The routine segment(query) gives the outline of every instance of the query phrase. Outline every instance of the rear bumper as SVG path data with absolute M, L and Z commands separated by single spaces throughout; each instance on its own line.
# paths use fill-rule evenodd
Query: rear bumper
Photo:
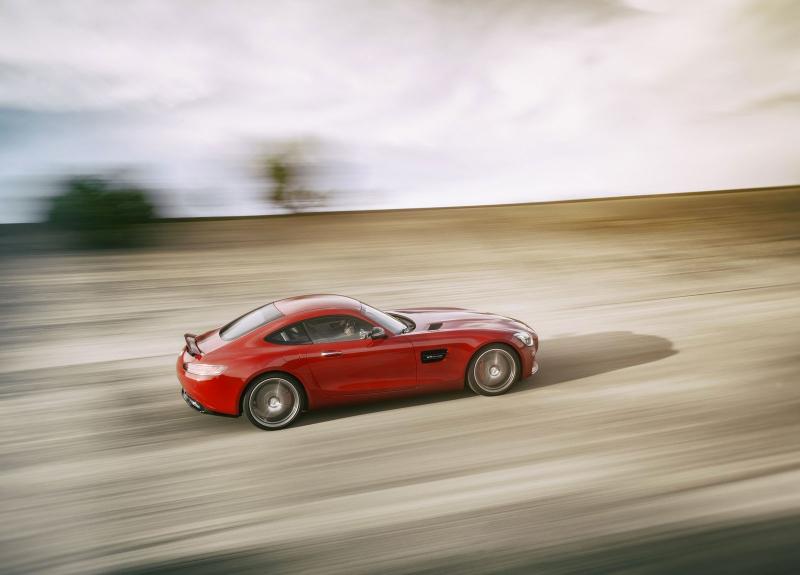
M 186 393 L 185 389 L 181 388 L 181 395 L 183 399 L 189 406 L 198 411 L 202 413 L 207 412 L 204 406 Z
M 232 383 L 227 377 L 200 377 L 192 376 L 185 371 L 183 363 L 189 359 L 182 354 L 176 363 L 176 375 L 181 387 L 181 395 L 189 406 L 202 413 L 235 417 L 239 416 L 238 403 L 238 396 L 235 384 L 239 384 L 235 379 Z
M 223 413 L 218 412 L 208 409 L 198 401 L 192 397 L 187 393 L 185 389 L 181 388 L 181 395 L 185 402 L 192 408 L 201 413 L 220 416 L 227 417 L 231 417 L 235 418 L 238 415 L 234 415 Z

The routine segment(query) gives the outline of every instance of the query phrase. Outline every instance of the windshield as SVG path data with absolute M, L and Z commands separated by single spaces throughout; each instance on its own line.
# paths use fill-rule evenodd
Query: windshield
M 283 315 L 274 304 L 267 304 L 248 313 L 235 320 L 222 328 L 219 333 L 220 337 L 225 340 L 233 340 L 255 329 L 265 325 L 277 319 Z
M 395 335 L 406 331 L 406 325 L 395 318 L 379 310 L 365 304 L 362 304 L 362 312 L 371 320 L 377 323 Z

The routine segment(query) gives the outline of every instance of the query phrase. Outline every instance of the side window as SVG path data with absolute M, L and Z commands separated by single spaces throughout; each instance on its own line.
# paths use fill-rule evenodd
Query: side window
M 299 322 L 288 326 L 267 336 L 265 339 L 272 343 L 288 345 L 312 343 L 308 335 L 302 322 Z
M 306 320 L 305 324 L 308 334 L 315 343 L 346 341 L 365 339 L 371 330 L 373 326 L 367 322 L 356 317 L 345 315 L 338 315 L 336 316 L 324 316 Z

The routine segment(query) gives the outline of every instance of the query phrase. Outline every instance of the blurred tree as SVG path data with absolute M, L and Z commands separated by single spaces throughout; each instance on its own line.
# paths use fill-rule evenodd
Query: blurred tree
M 72 232 L 84 246 L 96 248 L 128 247 L 138 244 L 142 238 L 140 226 L 154 220 L 155 210 L 145 190 L 123 183 L 116 183 L 104 178 L 92 176 L 70 177 L 62 183 L 62 193 L 52 198 L 48 212 L 48 222 L 55 227 Z
M 294 212 L 298 212 L 318 207 L 325 204 L 326 194 L 310 189 L 309 181 L 313 171 L 313 165 L 307 160 L 303 158 L 303 145 L 296 143 L 283 145 L 281 150 L 265 154 L 260 163 L 260 175 L 267 183 L 267 199 L 274 204 Z

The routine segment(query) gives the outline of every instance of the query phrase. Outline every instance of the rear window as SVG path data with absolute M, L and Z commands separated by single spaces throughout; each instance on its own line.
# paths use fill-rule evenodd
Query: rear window
M 273 304 L 267 304 L 248 313 L 240 317 L 222 328 L 219 333 L 220 337 L 225 340 L 233 340 L 247 333 L 265 325 L 279 318 L 283 315 Z

